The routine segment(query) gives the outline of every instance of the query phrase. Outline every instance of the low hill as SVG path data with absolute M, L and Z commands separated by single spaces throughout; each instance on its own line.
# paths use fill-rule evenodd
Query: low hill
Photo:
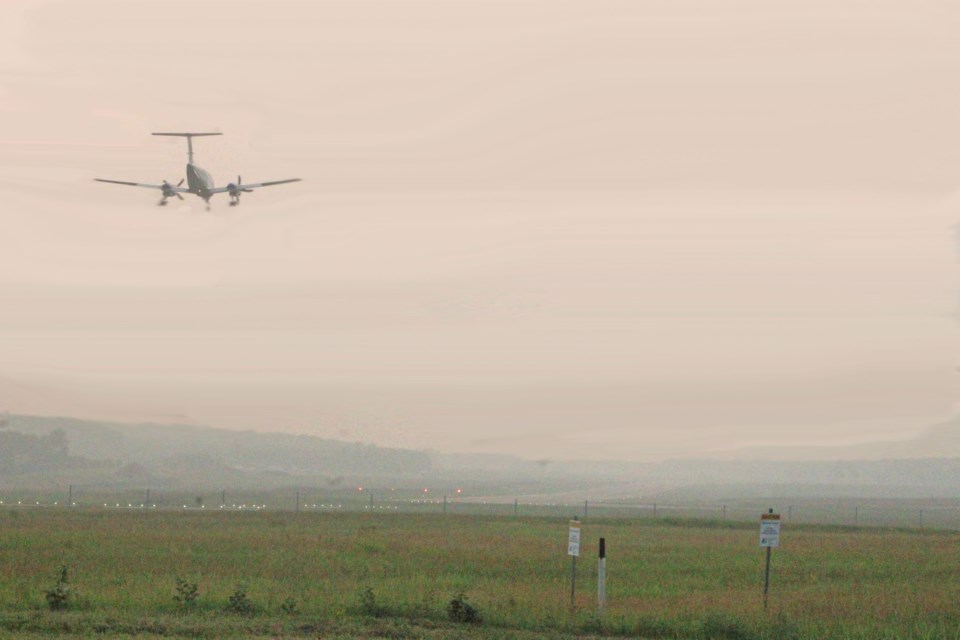
M 427 481 L 459 486 L 469 482 L 474 495 L 528 496 L 575 495 L 622 500 L 685 495 L 685 499 L 707 498 L 719 492 L 725 495 L 794 495 L 903 497 L 960 495 L 960 457 L 921 458 L 782 460 L 761 457 L 735 460 L 671 460 L 659 462 L 526 460 L 508 455 L 453 454 L 393 448 L 300 435 L 229 430 L 179 424 L 131 424 L 89 421 L 71 418 L 10 415 L 4 431 L 24 434 L 45 443 L 51 433 L 61 431 L 69 449 L 72 473 L 81 468 L 110 474 L 102 481 L 135 483 L 172 482 L 194 486 L 234 485 L 276 486 L 318 480 L 331 487 L 347 481 L 377 481 L 381 486 L 418 486 Z M 935 429 L 931 437 L 951 442 L 957 425 L 950 424 Z
M 72 455 L 92 460 L 105 459 L 114 460 L 123 465 L 136 464 L 149 468 L 162 464 L 168 466 L 199 460 L 204 461 L 198 466 L 218 466 L 243 471 L 274 471 L 306 475 L 337 475 L 354 474 L 416 476 L 430 471 L 432 467 L 431 457 L 425 452 L 379 447 L 373 445 L 325 439 L 312 436 L 227 430 L 179 424 L 129 424 L 87 421 L 63 417 L 46 417 L 10 415 L 7 429 L 33 435 L 45 435 L 57 430 L 64 432 Z

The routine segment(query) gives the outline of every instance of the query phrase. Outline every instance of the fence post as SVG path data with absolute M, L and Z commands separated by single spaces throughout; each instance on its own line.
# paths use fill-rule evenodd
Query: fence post
M 515 498 L 515 511 L 514 515 L 517 516 L 518 516 L 518 499 Z
M 603 615 L 605 604 L 605 581 L 606 577 L 605 568 L 606 563 L 605 544 L 605 538 L 601 536 L 599 543 L 598 585 L 598 614 Z

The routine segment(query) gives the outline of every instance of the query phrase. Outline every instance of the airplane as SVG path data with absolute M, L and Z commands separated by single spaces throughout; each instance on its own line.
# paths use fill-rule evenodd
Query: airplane
M 228 193 L 231 199 L 229 205 L 234 206 L 239 205 L 241 193 L 250 192 L 257 188 L 300 181 L 300 178 L 279 180 L 249 184 L 243 184 L 239 175 L 236 183 L 230 183 L 223 187 L 215 187 L 213 179 L 210 173 L 194 163 L 194 157 L 192 143 L 194 137 L 223 135 L 220 133 L 194 133 L 151 133 L 155 136 L 165 136 L 186 137 L 188 145 L 188 162 L 186 168 L 186 175 L 187 187 L 183 187 L 184 178 L 174 186 L 165 179 L 160 185 L 94 178 L 95 181 L 155 189 L 160 189 L 162 197 L 158 205 L 163 206 L 167 204 L 167 199 L 174 196 L 183 201 L 182 193 L 191 193 L 200 197 L 206 202 L 206 210 L 210 210 L 210 198 L 214 195 L 220 193 Z

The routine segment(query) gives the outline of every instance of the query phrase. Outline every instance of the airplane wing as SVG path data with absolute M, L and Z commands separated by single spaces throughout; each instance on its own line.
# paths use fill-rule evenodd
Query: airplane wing
M 156 189 L 164 191 L 185 193 L 190 192 L 188 188 L 168 184 L 164 185 L 149 184 L 105 179 L 94 178 L 95 181 L 148 188 Z
M 224 193 L 233 190 L 238 190 L 245 191 L 252 190 L 256 188 L 296 182 L 302 180 L 299 178 L 295 178 L 293 179 L 289 179 L 270 181 L 259 183 L 240 183 L 236 185 L 230 185 L 223 187 L 214 188 L 209 191 L 211 194 L 220 193 Z

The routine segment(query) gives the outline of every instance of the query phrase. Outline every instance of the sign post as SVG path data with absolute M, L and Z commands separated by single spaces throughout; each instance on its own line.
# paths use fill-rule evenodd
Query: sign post
M 779 547 L 780 523 L 780 514 L 774 514 L 772 507 L 767 513 L 761 515 L 760 528 L 760 548 L 766 548 L 766 557 L 763 598 L 764 610 L 767 610 L 770 577 L 771 550 L 775 547 Z
M 571 611 L 575 606 L 576 560 L 580 553 L 580 522 L 575 518 L 569 522 L 568 539 L 568 555 L 572 557 L 571 586 Z

